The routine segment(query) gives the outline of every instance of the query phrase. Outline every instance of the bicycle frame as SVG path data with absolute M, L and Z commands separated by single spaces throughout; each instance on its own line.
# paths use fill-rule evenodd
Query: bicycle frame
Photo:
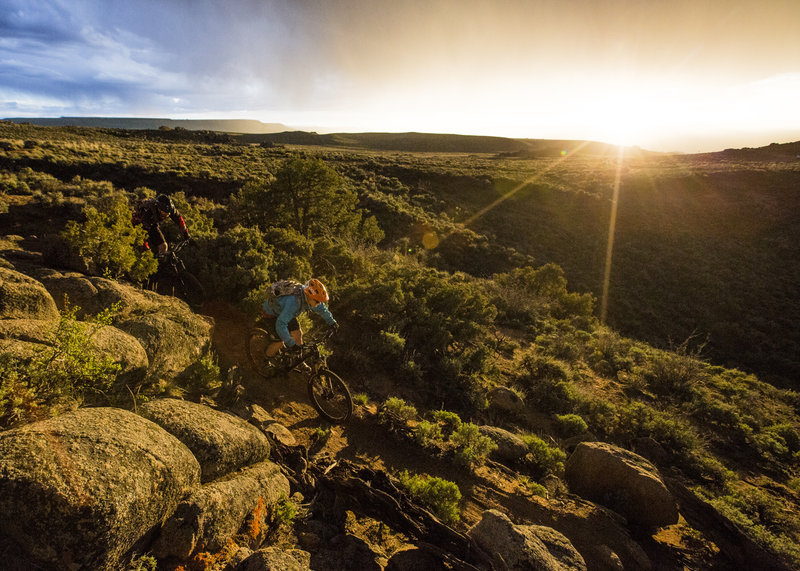
M 189 240 L 184 240 L 173 244 L 158 260 L 158 267 L 156 274 L 164 275 L 167 273 L 177 275 L 186 270 L 182 259 L 177 255 L 189 242 Z
M 319 340 L 309 343 L 304 343 L 301 347 L 301 354 L 292 358 L 286 366 L 286 369 L 290 371 L 293 370 L 301 364 L 305 362 L 310 366 L 314 374 L 318 373 L 320 369 L 327 367 L 327 357 L 323 355 L 320 350 L 324 343 L 332 337 L 332 331 L 322 336 Z

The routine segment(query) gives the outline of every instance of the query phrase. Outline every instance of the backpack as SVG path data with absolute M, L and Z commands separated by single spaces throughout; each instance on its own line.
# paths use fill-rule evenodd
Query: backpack
M 270 293 L 277 298 L 278 297 L 286 295 L 294 295 L 298 296 L 302 293 L 303 285 L 301 283 L 291 279 L 285 279 L 274 282 L 270 287 Z

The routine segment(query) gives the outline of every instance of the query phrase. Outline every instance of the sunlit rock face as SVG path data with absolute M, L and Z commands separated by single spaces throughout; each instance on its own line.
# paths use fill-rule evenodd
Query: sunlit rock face
M 83 569 L 119 569 L 120 559 L 138 541 L 173 512 L 182 498 L 200 485 L 200 466 L 190 450 L 176 438 L 151 421 L 128 411 L 110 408 L 87 408 L 0 434 L 0 542 L 12 546 L 3 553 L 12 568 Z

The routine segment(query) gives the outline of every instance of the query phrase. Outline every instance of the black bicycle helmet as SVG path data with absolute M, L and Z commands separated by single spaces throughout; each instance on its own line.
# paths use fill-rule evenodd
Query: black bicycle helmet
M 174 204 L 170 198 L 163 194 L 159 194 L 156 199 L 158 206 L 160 210 L 169 214 L 173 214 L 175 210 Z

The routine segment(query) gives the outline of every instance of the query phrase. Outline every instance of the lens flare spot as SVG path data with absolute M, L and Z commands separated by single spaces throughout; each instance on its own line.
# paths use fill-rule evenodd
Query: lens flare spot
M 422 242 L 423 246 L 427 249 L 433 249 L 437 247 L 439 243 L 439 239 L 435 232 L 429 231 L 423 234 L 422 238 Z

